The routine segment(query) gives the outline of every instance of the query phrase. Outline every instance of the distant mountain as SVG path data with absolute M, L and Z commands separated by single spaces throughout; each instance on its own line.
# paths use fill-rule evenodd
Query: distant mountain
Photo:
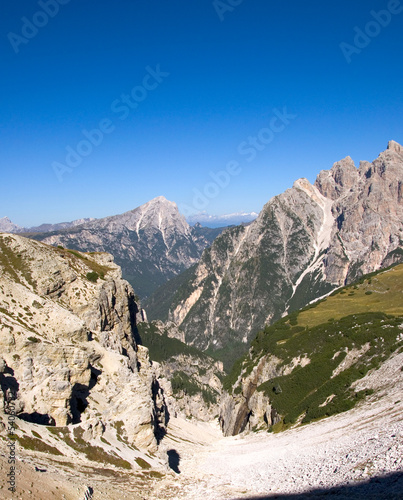
M 29 234 L 33 238 L 54 245 L 90 252 L 106 251 L 114 255 L 116 263 L 122 267 L 123 277 L 128 280 L 141 297 L 146 297 L 159 286 L 188 268 L 198 261 L 204 249 L 209 246 L 222 230 L 202 227 L 199 223 L 190 228 L 184 216 L 180 214 L 176 204 L 160 196 L 133 210 L 122 214 L 94 220 L 71 228 L 41 233 Z
M 193 215 L 187 217 L 187 220 L 190 225 L 194 225 L 195 223 L 199 223 L 205 226 L 214 228 L 215 227 L 221 227 L 235 225 L 239 225 L 243 223 L 248 223 L 254 220 L 258 217 L 258 213 L 254 212 L 247 213 L 247 212 L 234 213 L 223 215 L 210 215 L 205 212 L 201 212 L 201 213 Z
M 23 231 L 23 228 L 15 224 L 7 217 L 4 217 L 0 219 L 0 232 L 16 233 L 19 232 Z
M 17 233 L 47 232 L 52 231 L 56 231 L 69 228 L 74 227 L 81 224 L 95 220 L 97 219 L 92 218 L 88 218 L 78 219 L 71 222 L 65 222 L 53 224 L 48 224 L 46 223 L 39 226 L 27 228 L 22 227 L 15 224 L 7 217 L 3 217 L 0 221 L 0 232 Z
M 95 221 L 95 218 L 82 218 L 69 222 L 65 222 L 53 224 L 48 224 L 46 223 L 39 226 L 24 229 L 24 232 L 43 232 L 58 231 L 64 229 L 68 229 L 88 222 Z
M 186 342 L 204 350 L 216 351 L 229 362 L 234 360 L 243 350 L 259 329 L 338 287 L 352 282 L 364 274 L 403 260 L 403 147 L 391 140 L 387 148 L 373 163 L 361 162 L 358 170 L 350 157 L 335 163 L 330 170 L 320 172 L 314 185 L 305 179 L 298 179 L 292 188 L 273 198 L 266 204 L 256 220 L 247 226 L 239 226 L 225 230 L 203 254 L 197 266 L 186 271 L 186 281 L 178 277 L 175 288 L 169 283 L 158 292 L 158 311 L 162 320 L 173 320 L 185 333 Z M 151 296 L 148 304 L 156 303 Z

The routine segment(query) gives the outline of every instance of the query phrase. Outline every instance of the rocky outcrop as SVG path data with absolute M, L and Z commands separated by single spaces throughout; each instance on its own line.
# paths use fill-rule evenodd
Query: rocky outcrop
M 95 220 L 67 229 L 29 235 L 31 237 L 52 245 L 58 245 L 87 252 L 108 252 L 113 255 L 117 264 L 121 267 L 124 278 L 128 280 L 142 299 L 153 292 L 156 288 L 197 262 L 202 252 L 214 239 L 222 229 L 211 229 L 200 226 L 190 227 L 184 216 L 180 214 L 175 203 L 171 202 L 160 196 L 133 210 L 122 214 Z
M 204 359 L 194 356 L 179 354 L 160 364 L 160 375 L 159 382 L 164 391 L 165 398 L 171 415 L 177 416 L 181 416 L 207 422 L 212 420 L 217 417 L 219 413 L 220 399 L 223 391 L 221 379 L 224 375 L 222 365 L 219 361 L 214 363 L 212 359 Z
M 268 201 L 255 221 L 248 225 L 228 229 L 216 239 L 210 248 L 206 249 L 186 284 L 179 287 L 165 308 L 169 313 L 168 318 L 177 323 L 185 333 L 187 342 L 201 349 L 228 349 L 229 344 L 234 346 L 234 358 L 259 329 L 279 318 L 285 313 L 299 308 L 337 287 L 351 282 L 365 274 L 403 259 L 403 155 L 401 146 L 391 140 L 388 147 L 373 163 L 361 162 L 358 170 L 349 156 L 334 164 L 330 170 L 320 172 L 313 186 L 305 179 L 298 179 L 292 188 Z
M 13 400 L 19 417 L 32 422 L 60 426 L 82 422 L 97 432 L 102 428 L 119 425 L 124 428 L 130 442 L 142 448 L 155 448 L 159 432 L 165 425 L 165 403 L 146 349 L 136 343 L 136 316 L 138 310 L 133 289 L 121 276 L 121 269 L 114 263 L 111 255 L 100 253 L 86 254 L 53 247 L 15 235 L 0 234 L 0 303 L 1 393 L 6 411 L 9 403 Z
M 304 365 L 304 360 L 297 359 L 290 365 L 284 365 L 281 359 L 274 356 L 268 355 L 262 357 L 256 365 L 250 370 L 242 370 L 231 391 L 231 394 L 226 393 L 221 401 L 219 418 L 220 426 L 224 436 L 236 435 L 244 431 L 256 430 L 262 426 L 269 427 L 277 423 L 280 419 L 276 409 L 272 407 L 270 398 L 262 392 L 257 391 L 257 387 L 268 380 L 290 373 L 295 367 Z
M 336 199 L 332 207 L 332 211 L 337 224 L 333 229 L 327 257 L 329 261 L 325 261 L 325 274 L 327 279 L 342 284 L 351 282 L 363 274 L 371 272 L 381 267 L 395 254 L 399 255 L 403 244 L 403 154 L 401 146 L 391 140 L 387 149 L 371 164 L 367 162 L 361 162 L 356 177 L 355 186 L 347 190 Z M 332 168 L 328 175 L 334 177 L 335 173 Z

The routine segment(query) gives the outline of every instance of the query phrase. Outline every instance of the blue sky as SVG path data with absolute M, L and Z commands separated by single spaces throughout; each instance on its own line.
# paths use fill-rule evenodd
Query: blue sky
M 64 0 L 55 6 L 56 0 L 31 1 L 23 0 L 2 5 L 0 24 L 1 91 L 0 96 L 1 178 L 0 217 L 7 215 L 16 223 L 25 226 L 90 217 L 101 217 L 127 211 L 161 194 L 177 203 L 185 213 L 203 210 L 215 214 L 260 210 L 271 197 L 290 187 L 295 179 L 306 176 L 312 183 L 321 169 L 329 169 L 334 162 L 350 154 L 354 160 L 373 160 L 391 139 L 403 143 L 403 4 L 396 0 L 339 1 L 201 0 Z M 68 149 L 80 152 L 78 160 L 68 156 Z M 378 21 L 373 14 L 387 10 Z M 43 14 L 45 6 L 53 16 Z

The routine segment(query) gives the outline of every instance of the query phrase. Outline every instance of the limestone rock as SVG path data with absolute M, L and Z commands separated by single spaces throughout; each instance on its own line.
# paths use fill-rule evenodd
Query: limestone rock
M 135 338 L 137 307 L 133 288 L 121 278 L 121 271 L 109 254 L 86 254 L 53 247 L 15 235 L 0 234 L 0 346 L 2 357 L 0 368 L 2 381 L 0 394 L 5 400 L 14 399 L 20 418 L 33 422 L 61 426 L 79 422 L 91 422 L 91 426 L 98 434 L 106 426 L 115 426 L 118 421 L 125 428 L 130 441 L 141 448 L 156 448 L 158 430 L 165 425 L 164 401 L 146 348 L 137 345 Z

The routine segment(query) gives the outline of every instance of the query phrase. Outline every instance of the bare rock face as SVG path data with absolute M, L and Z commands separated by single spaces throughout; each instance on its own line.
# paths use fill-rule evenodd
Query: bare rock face
M 262 392 L 257 391 L 258 386 L 269 379 L 284 375 L 292 371 L 295 367 L 303 365 L 306 361 L 303 359 L 294 359 L 292 364 L 287 366 L 274 356 L 266 355 L 261 358 L 258 363 L 249 374 L 242 373 L 234 385 L 234 390 L 232 395 L 227 394 L 221 399 L 219 422 L 224 436 L 236 435 L 244 431 L 256 430 L 258 428 L 275 425 L 280 419 L 276 411 L 271 405 L 270 399 Z
M 318 176 L 315 182 L 315 185 L 324 196 L 333 200 L 337 199 L 358 184 L 359 178 L 358 172 L 353 161 L 349 156 L 344 159 L 335 163 L 330 171 L 321 171 Z
M 160 364 L 160 377 L 159 381 L 161 386 L 164 390 L 164 394 L 168 405 L 170 414 L 177 416 L 180 415 L 187 418 L 194 418 L 200 421 L 211 421 L 219 414 L 220 398 L 223 391 L 221 379 L 218 377 L 224 375 L 221 362 L 215 362 L 213 365 L 211 359 L 204 359 L 194 356 L 182 354 L 178 354 L 169 360 Z M 172 387 L 176 382 L 178 375 L 191 384 L 190 389 L 185 386 L 181 388 Z
M 229 344 L 233 346 L 233 357 L 238 357 L 243 347 L 258 330 L 278 319 L 284 314 L 300 307 L 342 285 L 350 283 L 362 275 L 403 260 L 403 147 L 392 141 L 373 163 L 361 162 L 358 170 L 350 157 L 335 163 L 330 170 L 320 172 L 313 186 L 305 179 L 298 179 L 292 188 L 270 200 L 252 224 L 228 229 L 215 240 L 210 248 L 205 250 L 186 287 L 180 288 L 164 309 L 169 310 L 168 318 L 177 323 L 185 333 L 186 342 L 202 349 L 226 349 Z
M 332 211 L 336 221 L 327 255 L 325 275 L 327 279 L 340 284 L 351 282 L 363 274 L 371 272 L 384 266 L 399 261 L 403 238 L 403 154 L 401 146 L 391 140 L 387 150 L 382 153 L 373 163 L 361 162 L 360 167 L 357 171 L 357 180 L 356 185 L 335 200 Z
M 132 287 L 121 278 L 121 271 L 109 254 L 86 254 L 53 247 L 15 235 L 0 234 L 0 346 L 2 358 L 0 363 L 1 395 L 3 399 L 0 410 L 14 400 L 19 417 L 32 422 L 60 426 L 82 422 L 98 433 L 107 426 L 123 425 L 131 443 L 143 448 L 155 448 L 158 429 L 165 424 L 164 402 L 146 348 L 137 345 L 135 338 L 136 316 L 138 310 Z
M 185 344 L 181 339 L 182 334 L 175 324 L 168 322 L 155 321 L 155 322 L 139 324 L 139 335 L 141 339 L 149 348 L 150 355 L 153 359 L 153 364 L 156 368 L 157 377 L 164 394 L 170 416 L 181 416 L 187 418 L 194 418 L 200 421 L 211 421 L 218 415 L 220 398 L 223 392 L 222 380 L 224 376 L 223 363 L 214 359 L 202 352 Z
M 395 141 L 391 140 L 388 144 L 388 148 L 387 149 L 394 152 L 399 154 L 403 154 L 403 148 L 400 144 Z

